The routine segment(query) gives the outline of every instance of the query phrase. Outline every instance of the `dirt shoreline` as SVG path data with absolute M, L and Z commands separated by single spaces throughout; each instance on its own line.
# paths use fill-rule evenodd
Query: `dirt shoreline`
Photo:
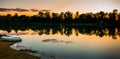
M 0 59 L 38 59 L 40 58 L 24 53 L 26 52 L 20 51 L 18 51 L 10 48 L 10 45 L 14 44 L 16 42 L 3 42 L 0 37 Z

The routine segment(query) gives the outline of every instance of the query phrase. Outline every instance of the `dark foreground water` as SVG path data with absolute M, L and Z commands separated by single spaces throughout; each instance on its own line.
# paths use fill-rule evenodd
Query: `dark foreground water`
M 45 28 L 34 29 L 18 30 L 12 30 L 12 28 L 9 32 L 2 30 L 0 30 L 1 35 L 2 34 L 6 34 L 19 35 L 22 39 L 22 41 L 12 45 L 11 47 L 14 49 L 18 50 L 23 49 L 29 49 L 35 52 L 27 51 L 25 51 L 29 54 L 31 54 L 37 56 L 42 58 L 40 59 L 120 59 L 120 29 L 118 28 L 104 28 L 98 27 L 100 28 L 92 27 L 80 27 L 76 28 L 72 27 L 65 27 L 59 26 L 61 27 L 57 27 L 51 28 L 53 27 Z

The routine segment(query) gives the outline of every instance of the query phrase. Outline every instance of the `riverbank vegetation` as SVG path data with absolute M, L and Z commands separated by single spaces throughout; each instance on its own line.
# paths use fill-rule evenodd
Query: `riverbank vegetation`
M 111 12 L 105 12 L 101 11 L 96 13 L 91 13 L 93 12 L 87 13 L 79 14 L 79 12 L 76 12 L 74 15 L 73 13 L 69 11 L 64 13 L 65 12 L 57 13 L 52 12 L 52 13 L 48 11 L 45 12 L 41 11 L 38 13 L 38 15 L 29 16 L 23 15 L 18 16 L 17 12 L 15 15 L 11 16 L 10 14 L 2 16 L 1 14 L 0 19 L 0 29 L 9 32 L 12 30 L 15 30 L 17 34 L 18 29 L 19 30 L 20 30 L 24 31 L 30 29 L 34 31 L 40 30 L 39 31 L 40 36 L 42 34 L 49 34 L 51 28 L 54 35 L 55 33 L 60 32 L 62 34 L 64 34 L 68 36 L 72 34 L 72 29 L 75 29 L 76 33 L 77 36 L 78 34 L 79 33 L 91 35 L 94 35 L 92 34 L 102 37 L 106 35 L 111 36 L 113 36 L 114 39 L 116 36 L 120 36 L 120 32 L 119 34 L 120 28 L 120 14 L 117 9 L 116 9 Z M 63 30 L 65 31 L 62 31 Z
M 74 15 L 73 13 L 69 11 L 65 12 L 57 13 L 46 11 L 42 12 L 44 11 L 40 11 L 37 15 L 30 16 L 22 15 L 18 16 L 17 12 L 16 14 L 12 16 L 11 14 L 5 15 L 0 15 L 0 23 L 5 24 L 6 24 L 13 23 L 11 24 L 18 23 L 22 23 L 20 24 L 25 23 L 42 23 L 47 24 L 49 23 L 56 24 L 60 23 L 59 24 L 63 23 L 61 24 L 65 23 L 66 24 L 85 24 L 83 25 L 87 24 L 90 25 L 88 24 L 96 25 L 100 25 L 105 26 L 103 25 L 107 26 L 105 25 L 109 26 L 110 25 L 119 26 L 120 22 L 120 14 L 117 9 L 115 9 L 111 12 L 106 12 L 102 11 L 95 13 L 90 12 L 88 13 L 79 14 L 79 12 L 76 12 Z

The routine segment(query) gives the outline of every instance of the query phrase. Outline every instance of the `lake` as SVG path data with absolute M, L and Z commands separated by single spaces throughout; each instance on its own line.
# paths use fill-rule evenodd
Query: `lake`
M 22 39 L 22 41 L 20 42 L 18 42 L 12 45 L 11 48 L 18 50 L 23 49 L 29 49 L 36 52 L 34 52 L 26 51 L 26 53 L 36 56 L 40 57 L 42 59 L 120 59 L 120 28 L 118 27 L 111 27 L 93 26 L 74 26 L 76 25 L 70 26 L 60 26 L 62 25 L 54 26 L 43 25 L 41 26 L 31 26 L 30 28 L 28 27 L 17 27 L 6 29 L 1 28 L 0 33 L 1 34 L 17 35 L 21 37 Z

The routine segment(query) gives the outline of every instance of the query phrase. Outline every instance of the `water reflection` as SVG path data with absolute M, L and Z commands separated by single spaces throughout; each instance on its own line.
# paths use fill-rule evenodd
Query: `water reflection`
M 0 26 L 0 34 L 11 34 L 20 35 L 21 39 L 22 37 L 22 42 L 17 43 L 14 45 L 12 45 L 14 49 L 20 49 L 21 51 L 36 52 L 37 56 L 41 57 L 45 57 L 40 59 L 51 59 L 43 56 L 55 56 L 55 58 L 53 59 L 112 59 L 120 59 L 120 45 L 119 47 L 120 41 L 120 27 L 116 27 L 108 26 L 110 27 L 98 26 L 84 26 L 74 25 L 56 24 L 37 24 L 21 25 L 19 26 L 15 24 L 15 25 Z M 113 40 L 113 39 L 117 39 L 118 40 Z M 21 49 L 22 47 L 22 51 Z M 31 50 L 32 49 L 34 50 Z
M 1 30 L 6 31 L 9 33 L 13 30 L 14 30 L 17 34 L 19 30 L 24 31 L 29 30 L 29 29 L 34 31 L 35 32 L 36 32 L 40 35 L 44 34 L 48 35 L 53 34 L 53 35 L 59 33 L 62 35 L 71 36 L 69 35 L 75 34 L 77 36 L 80 34 L 88 35 L 92 36 L 90 35 L 95 35 L 101 37 L 105 36 L 109 36 L 113 38 L 113 39 L 117 39 L 117 36 L 120 36 L 120 27 L 113 27 L 111 26 L 107 27 L 101 26 L 103 27 L 99 26 L 86 26 L 72 25 L 65 25 L 61 24 L 63 25 L 57 24 L 58 25 L 52 24 L 44 24 L 46 25 L 40 24 L 35 24 L 37 25 L 33 24 L 35 25 L 31 24 L 28 24 L 30 25 L 25 25 L 13 26 L 11 25 L 10 27 L 10 25 L 6 27 L 5 25 L 5 27 L 1 26 L 0 27 Z M 26 33 L 20 33 L 23 34 L 28 34 Z M 33 35 L 35 34 L 37 33 L 33 33 Z
M 67 43 L 72 43 L 72 41 L 66 41 L 55 39 L 44 39 L 46 40 L 42 40 L 42 42 L 46 42 L 57 43 L 64 43 L 69 44 Z

